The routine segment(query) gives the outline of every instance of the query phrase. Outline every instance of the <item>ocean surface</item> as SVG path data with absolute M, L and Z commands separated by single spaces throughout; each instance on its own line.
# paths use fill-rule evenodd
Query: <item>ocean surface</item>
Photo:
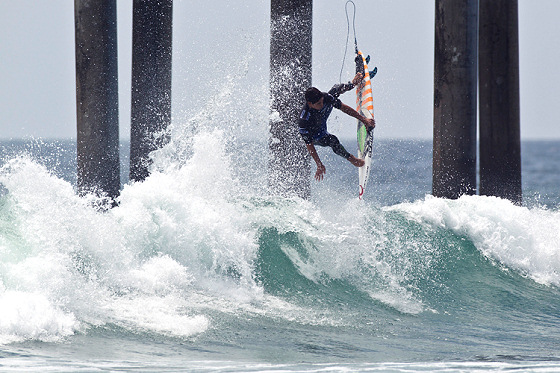
M 142 183 L 128 183 L 128 145 L 123 142 L 121 155 L 123 187 L 117 208 L 99 212 L 95 198 L 76 196 L 76 149 L 72 140 L 0 141 L 0 372 L 42 371 L 95 372 L 112 371 L 163 372 L 323 372 L 356 371 L 395 372 L 560 371 L 560 141 L 522 142 L 523 206 L 493 197 L 465 196 L 455 201 L 431 197 L 431 141 L 375 140 L 372 176 L 363 201 L 357 200 L 357 169 L 325 148 L 318 150 L 328 170 L 324 182 L 313 181 L 311 200 L 270 196 L 267 191 L 267 142 L 233 139 L 227 131 L 213 129 L 182 137 L 154 154 L 153 174 Z M 356 152 L 353 140 L 345 140 L 346 149 Z

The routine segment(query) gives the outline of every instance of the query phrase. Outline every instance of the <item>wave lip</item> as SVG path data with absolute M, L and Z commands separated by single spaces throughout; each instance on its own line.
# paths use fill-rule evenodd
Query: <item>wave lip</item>
M 457 200 L 448 200 L 428 196 L 422 201 L 397 205 L 390 209 L 404 212 L 411 219 L 430 225 L 447 229 L 460 236 L 468 237 L 484 256 L 541 284 L 560 286 L 560 212 L 539 208 L 530 208 L 515 205 L 509 201 L 495 197 L 477 196 L 463 196 Z

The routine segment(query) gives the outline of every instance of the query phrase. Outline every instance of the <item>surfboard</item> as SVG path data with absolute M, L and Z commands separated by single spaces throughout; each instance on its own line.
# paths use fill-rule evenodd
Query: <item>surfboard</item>
M 377 72 L 377 68 L 370 72 L 367 65 L 370 56 L 364 57 L 361 51 L 357 51 L 356 62 L 356 73 L 361 73 L 365 76 L 362 81 L 356 88 L 357 99 L 356 97 L 357 110 L 359 113 L 368 118 L 374 119 L 373 102 L 371 79 Z M 359 177 L 359 199 L 362 199 L 367 185 L 371 169 L 373 144 L 373 135 L 374 129 L 365 126 L 362 122 L 358 121 L 357 130 L 358 154 L 358 158 L 363 159 L 366 163 L 358 169 Z

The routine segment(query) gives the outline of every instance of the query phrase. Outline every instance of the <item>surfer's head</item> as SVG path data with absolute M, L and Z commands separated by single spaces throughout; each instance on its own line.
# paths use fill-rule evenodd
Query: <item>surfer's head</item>
M 311 87 L 306 90 L 305 94 L 305 98 L 309 106 L 315 109 L 319 110 L 322 108 L 323 104 L 323 96 L 322 92 L 318 89 L 314 87 Z

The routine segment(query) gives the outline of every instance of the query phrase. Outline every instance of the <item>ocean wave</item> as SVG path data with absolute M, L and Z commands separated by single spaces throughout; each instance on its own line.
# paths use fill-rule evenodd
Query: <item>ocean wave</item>
M 355 198 L 333 198 L 326 192 L 310 200 L 272 196 L 247 186 L 244 174 L 234 173 L 223 130 L 199 132 L 189 140 L 191 154 L 165 161 L 172 148 L 158 154 L 152 174 L 144 181 L 124 186 L 116 208 L 99 212 L 94 196 L 78 197 L 71 184 L 55 176 L 44 167 L 24 156 L 7 161 L 0 171 L 0 182 L 7 191 L 0 199 L 0 296 L 3 300 L 0 315 L 6 316 L 0 324 L 0 343 L 24 340 L 61 340 L 76 333 L 86 333 L 90 327 L 110 328 L 115 325 L 135 333 L 149 332 L 189 339 L 224 325 L 260 317 L 297 324 L 359 327 L 375 317 L 389 320 L 426 314 L 445 315 L 466 309 L 492 307 L 501 310 L 508 306 L 511 318 L 523 311 L 535 318 L 552 317 L 559 283 L 559 213 L 542 208 L 521 207 L 496 198 L 471 196 L 452 201 L 428 196 L 422 200 L 385 207 Z M 535 308 L 535 295 L 548 300 Z M 8 316 L 16 314 L 25 315 L 34 321 Z

